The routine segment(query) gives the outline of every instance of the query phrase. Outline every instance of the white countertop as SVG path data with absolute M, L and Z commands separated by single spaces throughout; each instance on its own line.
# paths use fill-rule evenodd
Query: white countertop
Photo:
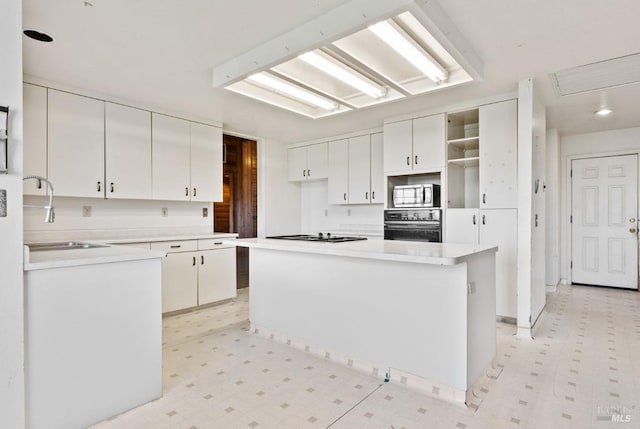
M 24 245 L 24 271 L 57 268 L 74 266 L 100 264 L 125 261 L 161 258 L 165 256 L 165 252 L 154 250 L 149 250 L 125 246 L 109 246 L 96 248 L 43 251 L 38 251 L 30 252 L 28 245 Z
M 100 240 L 106 243 L 113 244 L 121 244 L 146 242 L 176 241 L 206 239 L 213 239 L 234 238 L 239 235 L 236 233 L 195 233 L 181 234 L 176 233 L 168 235 L 158 235 L 134 236 L 123 238 L 110 239 Z
M 465 244 L 420 242 L 387 240 L 365 240 L 339 243 L 317 242 L 309 242 L 293 240 L 271 239 L 240 239 L 227 243 L 243 247 L 249 247 L 285 251 L 311 253 L 339 256 L 392 261 L 444 265 L 453 265 L 465 262 L 467 258 L 480 253 L 497 251 L 497 246 L 486 246 Z

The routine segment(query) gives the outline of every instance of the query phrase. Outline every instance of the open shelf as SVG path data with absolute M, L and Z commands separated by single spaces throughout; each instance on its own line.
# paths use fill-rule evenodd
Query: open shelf
M 448 140 L 448 145 L 458 148 L 462 150 L 474 150 L 479 149 L 479 136 L 469 137 L 456 139 Z
M 453 159 L 449 159 L 448 162 L 450 164 L 456 165 L 467 168 L 468 167 L 478 167 L 479 165 L 479 158 L 480 157 L 477 156 L 473 157 L 469 157 Z

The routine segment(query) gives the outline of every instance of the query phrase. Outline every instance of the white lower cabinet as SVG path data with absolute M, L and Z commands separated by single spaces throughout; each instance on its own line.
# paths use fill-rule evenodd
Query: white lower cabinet
M 496 257 L 496 315 L 515 318 L 517 314 L 517 209 L 447 209 L 446 214 L 446 237 L 445 242 L 487 245 L 498 245 L 498 250 Z
M 236 253 L 235 246 L 223 245 L 221 240 L 195 240 L 151 243 L 151 249 L 168 252 L 163 262 L 162 295 L 162 312 L 165 313 L 190 308 L 231 298 L 236 297 Z

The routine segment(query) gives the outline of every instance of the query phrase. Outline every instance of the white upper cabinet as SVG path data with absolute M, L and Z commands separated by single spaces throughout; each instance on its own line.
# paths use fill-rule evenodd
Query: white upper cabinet
M 369 204 L 371 200 L 371 152 L 370 135 L 365 135 L 348 139 L 348 199 L 349 204 Z
M 111 103 L 105 103 L 105 138 L 106 194 L 107 198 L 138 199 L 148 199 L 152 198 L 151 139 L 151 112 Z
M 343 139 L 328 143 L 328 163 L 329 167 L 328 176 L 328 204 L 349 204 L 349 139 Z
M 440 170 L 445 167 L 445 150 L 446 128 L 444 113 L 420 118 L 388 124 L 384 125 L 384 171 L 398 173 L 416 171 L 422 172 Z
M 370 202 L 373 204 L 380 203 L 380 204 L 384 203 L 386 193 L 386 189 L 384 175 L 383 144 L 384 142 L 383 133 L 371 134 L 371 146 L 370 153 L 371 169 L 370 167 L 371 184 L 370 188 L 371 192 L 371 197 Z
M 24 84 L 24 110 L 23 125 L 24 133 L 23 137 L 24 141 L 24 157 L 23 168 L 24 176 L 35 175 L 47 178 L 47 88 L 29 84 Z M 23 193 L 26 195 L 46 195 L 46 185 L 40 181 L 29 180 L 24 182 L 24 188 Z
M 104 102 L 90 98 L 49 89 L 48 94 L 48 177 L 54 186 L 55 194 L 62 196 L 87 197 L 104 197 Z
M 222 129 L 202 124 L 190 122 L 190 170 L 191 168 L 190 187 L 191 201 L 211 202 L 216 201 L 222 201 Z
M 479 175 L 480 203 L 480 208 L 517 208 L 517 100 L 509 100 L 502 102 L 480 106 L 479 111 L 480 155 L 480 171 Z
M 178 200 L 189 201 L 191 195 L 190 160 L 190 125 L 189 121 L 154 113 L 152 113 L 152 134 L 153 198 L 159 200 Z
M 299 181 L 321 179 L 327 178 L 329 169 L 328 156 L 328 143 L 320 143 L 307 146 L 292 148 L 288 149 L 288 181 Z
M 384 172 L 400 172 L 412 170 L 412 163 L 411 159 L 413 154 L 412 143 L 413 137 L 412 120 L 397 122 L 384 125 Z
M 439 170 L 444 168 L 446 162 L 445 157 L 446 123 L 444 114 L 440 114 L 418 118 L 413 120 L 413 157 L 412 161 L 414 170 Z

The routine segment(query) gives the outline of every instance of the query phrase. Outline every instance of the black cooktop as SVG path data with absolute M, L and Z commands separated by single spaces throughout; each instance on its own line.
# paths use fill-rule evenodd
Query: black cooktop
M 311 235 L 299 234 L 293 235 L 271 236 L 265 238 L 272 239 L 294 240 L 301 241 L 324 242 L 329 242 L 333 243 L 340 242 L 345 242 L 363 240 L 367 240 L 367 237 L 341 236 L 336 236 L 329 233 L 326 234 L 320 233 L 317 235 Z

